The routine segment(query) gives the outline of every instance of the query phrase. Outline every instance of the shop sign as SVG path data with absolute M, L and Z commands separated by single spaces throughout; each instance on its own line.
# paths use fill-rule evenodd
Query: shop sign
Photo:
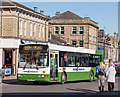
M 7 68 L 9 69 L 5 69 L 5 75 L 11 75 L 11 68 Z

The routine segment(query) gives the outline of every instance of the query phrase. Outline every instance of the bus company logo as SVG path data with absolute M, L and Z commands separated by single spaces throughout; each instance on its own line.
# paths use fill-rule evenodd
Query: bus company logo
M 39 71 L 25 71 L 23 72 L 30 73 L 37 73 Z
M 75 72 L 82 70 L 86 70 L 84 68 L 80 68 L 76 67 L 78 68 L 73 68 L 73 71 L 77 71 Z

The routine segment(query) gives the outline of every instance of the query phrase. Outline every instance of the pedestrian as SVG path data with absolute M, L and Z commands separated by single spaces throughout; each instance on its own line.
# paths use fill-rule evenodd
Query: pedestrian
M 114 87 L 115 79 L 116 71 L 113 63 L 112 61 L 109 65 L 109 67 L 106 72 L 107 79 L 108 85 L 108 91 L 111 91 L 109 92 L 113 91 Z
M 97 71 L 96 72 L 98 75 L 97 80 L 98 78 L 98 87 L 100 92 L 103 92 L 104 90 L 104 84 L 106 79 L 105 66 L 102 61 L 101 63 L 100 61 L 100 66 L 97 66 Z

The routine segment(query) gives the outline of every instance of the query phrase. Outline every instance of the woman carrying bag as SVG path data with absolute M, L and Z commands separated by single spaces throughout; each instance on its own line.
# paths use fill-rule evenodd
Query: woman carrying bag
M 102 61 L 101 63 L 100 61 L 100 66 L 97 66 L 96 72 L 96 76 L 98 80 L 98 87 L 100 92 L 103 92 L 104 90 L 104 84 L 106 79 L 105 66 Z

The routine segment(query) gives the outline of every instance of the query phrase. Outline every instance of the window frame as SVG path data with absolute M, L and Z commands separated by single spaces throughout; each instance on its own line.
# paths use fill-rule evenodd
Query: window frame
M 32 35 L 32 22 L 30 22 L 30 38 Z
M 72 35 L 76 35 L 77 33 L 77 26 L 76 28 L 75 26 L 76 30 L 73 29 L 75 28 L 73 26 L 72 28 Z M 76 34 L 73 34 L 73 33 L 75 30 L 76 32 Z
M 80 39 L 79 44 L 80 47 L 84 47 L 82 43 L 82 46 L 80 44 L 81 41 L 83 44 L 83 40 L 82 42 Z
M 43 24 L 42 27 L 42 39 L 46 38 L 44 36 L 44 34 L 45 28 Z
M 84 34 L 84 27 L 81 26 L 81 27 L 79 27 L 79 35 L 83 35 Z M 83 30 L 80 29 L 82 27 L 83 28 Z M 83 31 L 83 33 L 81 34 L 81 31 Z
M 24 21 L 24 36 L 26 36 L 26 27 L 27 29 L 26 21 Z
M 76 40 L 72 40 L 72 44 L 73 46 L 76 46 L 77 45 L 77 41 Z M 73 42 L 76 42 L 76 44 L 74 45 L 73 44 Z
M 34 29 L 33 27 L 34 31 L 34 39 L 36 36 L 36 24 L 34 22 Z
M 19 25 L 19 34 L 21 37 L 22 33 L 22 20 L 20 20 Z
M 38 31 L 39 39 L 41 37 L 40 33 L 41 35 L 41 24 L 39 24 L 39 33 Z
M 62 26 L 61 28 L 60 26 L 60 32 L 64 31 L 65 30 L 61 30 Z M 59 33 L 62 35 L 65 35 L 63 34 Z M 64 28 L 65 27 L 63 27 L 63 28 Z
M 59 67 L 92 67 L 96 67 L 98 64 L 99 66 L 99 64 L 102 60 L 102 55 L 92 54 L 83 53 L 71 52 L 60 51 L 59 54 Z M 95 61 L 95 59 L 96 61 L 95 56 L 99 56 L 99 62 L 95 63 L 97 62 Z M 67 54 L 67 61 L 64 60 L 64 54 Z M 74 65 L 75 66 L 69 65 L 69 60 L 70 61 L 70 63 L 71 64 L 72 61 L 74 64 Z M 84 63 L 84 66 L 83 65 L 82 60 L 84 57 L 84 62 L 86 62 L 88 63 Z M 72 59 L 73 56 L 75 57 L 75 60 L 73 60 Z M 90 58 L 90 56 L 93 56 L 91 58 L 93 58 L 91 61 Z M 68 57 L 72 57 L 70 58 Z M 71 59 L 71 60 L 70 60 L 68 59 Z
M 59 33 L 59 27 L 57 27 L 58 29 L 57 31 L 55 26 L 54 28 L 55 34 L 56 35 L 60 34 Z M 58 31 L 58 33 L 55 32 Z

